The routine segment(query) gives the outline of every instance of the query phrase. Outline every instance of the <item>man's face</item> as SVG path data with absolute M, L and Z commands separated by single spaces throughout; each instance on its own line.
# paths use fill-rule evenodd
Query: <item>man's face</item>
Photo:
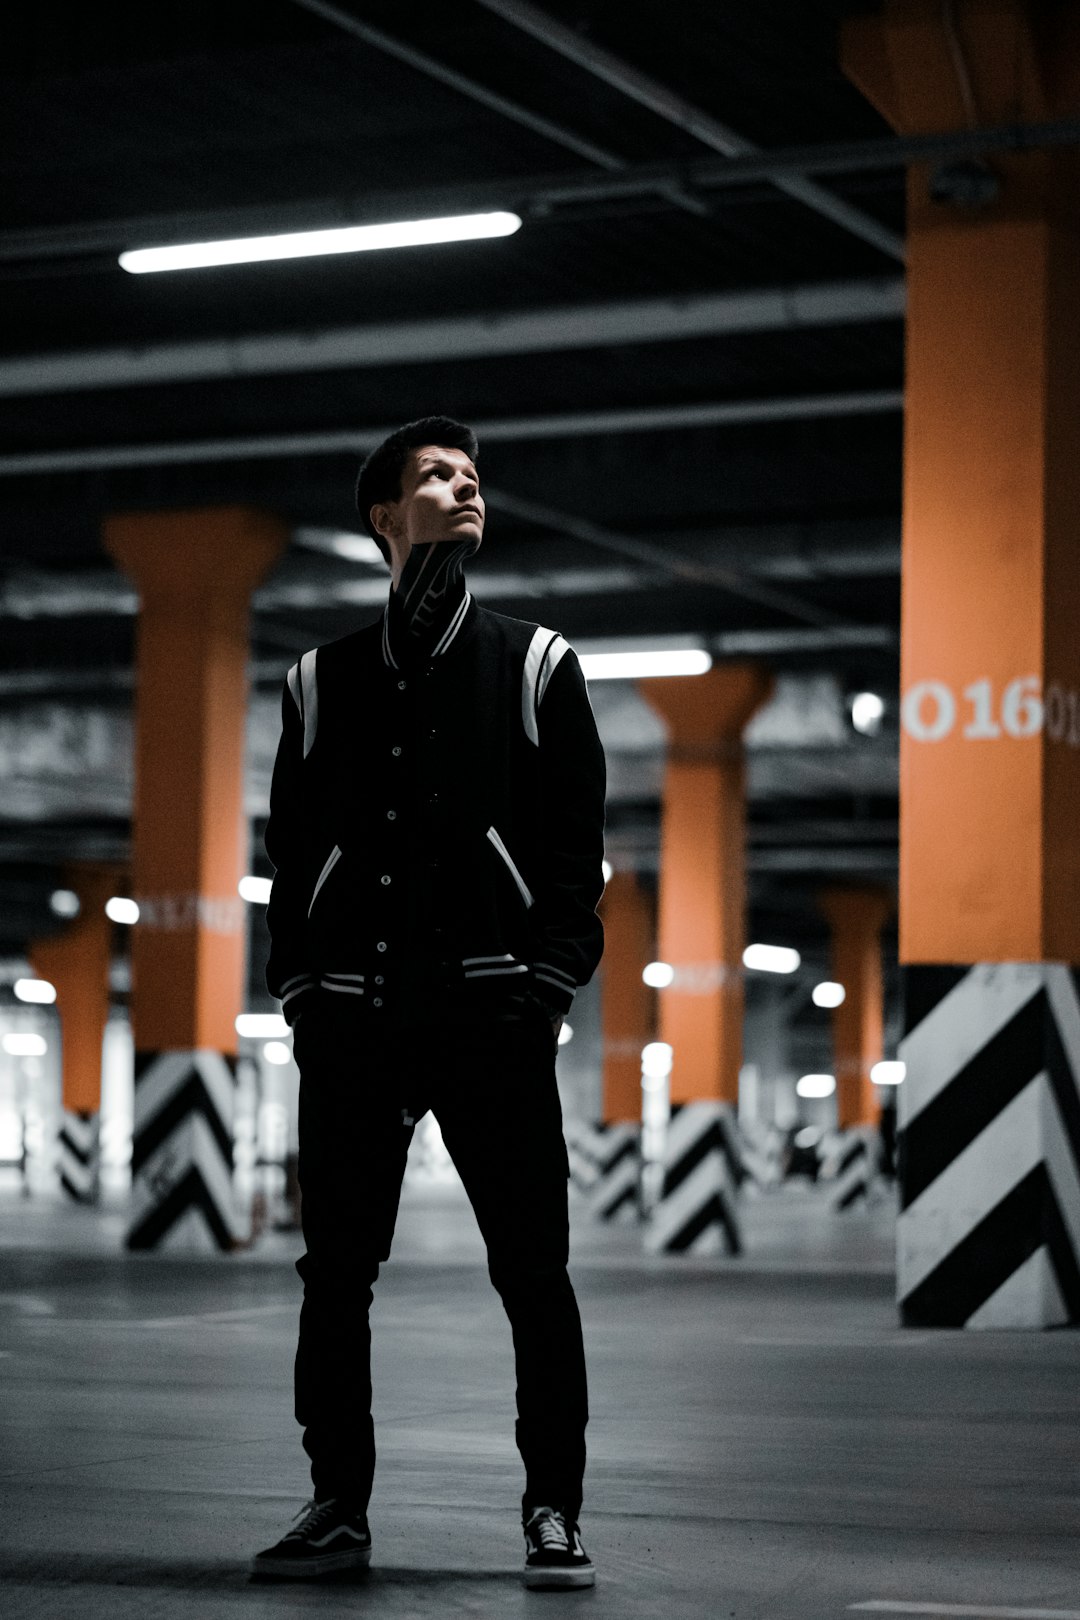
M 373 518 L 380 531 L 405 558 L 415 545 L 448 540 L 471 540 L 479 547 L 483 534 L 485 507 L 480 495 L 477 471 L 468 456 L 461 450 L 431 445 L 412 450 L 403 472 L 401 499 L 374 507 Z

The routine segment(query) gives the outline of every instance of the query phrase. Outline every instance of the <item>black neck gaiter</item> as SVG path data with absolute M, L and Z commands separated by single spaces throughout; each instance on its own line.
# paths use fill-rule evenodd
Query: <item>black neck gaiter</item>
M 465 583 L 463 569 L 466 558 L 478 549 L 478 541 L 468 539 L 460 541 L 440 541 L 414 546 L 402 572 L 396 589 L 391 589 L 389 631 L 392 644 L 408 656 L 421 656 L 431 652 L 465 597 Z

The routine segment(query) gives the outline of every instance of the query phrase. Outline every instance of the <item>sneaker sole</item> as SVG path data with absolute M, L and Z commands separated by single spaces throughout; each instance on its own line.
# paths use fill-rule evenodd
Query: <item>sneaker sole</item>
M 372 1549 L 368 1548 L 349 1550 L 301 1560 L 256 1558 L 251 1561 L 250 1570 L 251 1575 L 303 1580 L 349 1569 L 367 1568 L 370 1564 Z
M 595 1585 L 595 1569 L 527 1569 L 524 1573 L 524 1585 L 530 1589 L 563 1589 L 591 1587 Z

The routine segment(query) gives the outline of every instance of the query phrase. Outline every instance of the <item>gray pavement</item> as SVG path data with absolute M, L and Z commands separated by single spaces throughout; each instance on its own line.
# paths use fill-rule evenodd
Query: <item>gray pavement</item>
M 513 1445 L 511 1336 L 485 1274 L 481 1244 L 458 1191 L 407 1192 L 393 1258 L 378 1285 L 374 1319 L 378 1475 L 371 1513 L 375 1550 L 371 1574 L 312 1585 L 251 1583 L 246 1559 L 281 1534 L 308 1496 L 306 1464 L 291 1413 L 291 1373 L 299 1295 L 296 1234 L 268 1234 L 251 1251 L 207 1260 L 121 1253 L 122 1217 L 5 1196 L 0 1209 L 0 1615 L 99 1620 L 335 1615 L 513 1617 L 540 1613 L 778 1620 L 878 1613 L 1080 1613 L 1080 1337 L 1073 1331 L 986 1334 L 900 1330 L 893 1302 L 891 1205 L 838 1217 L 805 1188 L 761 1196 L 746 1204 L 747 1255 L 735 1261 L 644 1260 L 635 1230 L 573 1223 L 573 1272 L 585 1323 L 593 1411 L 583 1530 L 600 1575 L 592 1593 L 526 1593 L 520 1585 L 520 1465 Z

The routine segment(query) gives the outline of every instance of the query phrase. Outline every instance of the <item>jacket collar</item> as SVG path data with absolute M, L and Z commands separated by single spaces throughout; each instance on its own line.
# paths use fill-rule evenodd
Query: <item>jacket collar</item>
M 434 659 L 445 655 L 475 618 L 476 608 L 472 593 L 465 587 L 460 596 L 456 595 L 447 605 L 446 613 L 430 627 L 428 635 L 422 644 L 412 638 L 393 612 L 393 594 L 392 590 L 382 617 L 382 656 L 387 667 L 395 669 L 424 657 Z

